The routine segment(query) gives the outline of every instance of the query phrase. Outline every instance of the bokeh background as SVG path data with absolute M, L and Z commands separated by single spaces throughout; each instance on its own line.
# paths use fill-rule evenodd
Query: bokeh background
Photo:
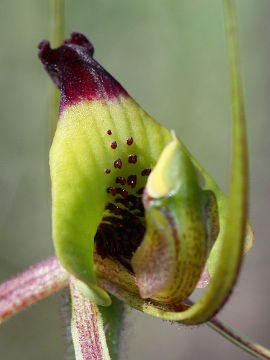
M 177 134 L 200 162 L 226 191 L 228 187 L 230 155 L 230 108 L 228 79 L 221 0 L 139 0 L 135 1 L 115 0 L 66 0 L 66 35 L 75 30 L 83 32 L 92 40 L 96 49 L 96 58 L 127 88 L 129 92 L 146 110 L 167 127 L 175 129 Z M 49 81 L 37 58 L 37 43 L 49 37 L 50 2 L 33 0 L 0 0 L 0 31 L 1 35 L 0 58 L 0 281 L 5 279 L 52 254 L 49 169 L 48 164 L 49 124 Z M 244 80 L 250 156 L 250 217 L 255 233 L 255 246 L 246 258 L 241 275 L 231 299 L 220 314 L 220 318 L 258 342 L 270 346 L 269 296 L 270 292 L 269 233 L 270 215 L 270 121 L 270 66 L 270 0 L 237 0 L 242 71 Z M 250 359 L 250 357 L 205 326 L 194 328 L 178 327 L 129 310 L 124 327 L 122 359 L 188 360 L 193 359 Z M 40 303 L 9 321 L 0 328 L 0 357 L 6 360 L 65 359 L 64 323 L 61 317 L 61 295 L 56 295 Z

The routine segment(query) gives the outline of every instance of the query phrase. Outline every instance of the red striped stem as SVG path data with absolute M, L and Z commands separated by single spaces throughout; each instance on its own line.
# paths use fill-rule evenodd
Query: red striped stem
M 76 286 L 76 281 L 73 277 L 70 283 L 72 302 L 72 317 L 71 328 L 76 358 L 78 360 L 109 360 L 110 358 L 107 346 L 102 317 L 96 305 L 85 298 L 82 295 Z
M 0 285 L 0 323 L 6 320 L 17 313 L 25 309 L 31 305 L 60 290 L 68 285 L 69 278 L 69 274 L 64 270 L 55 257 L 46 260 L 33 266 L 27 270 Z

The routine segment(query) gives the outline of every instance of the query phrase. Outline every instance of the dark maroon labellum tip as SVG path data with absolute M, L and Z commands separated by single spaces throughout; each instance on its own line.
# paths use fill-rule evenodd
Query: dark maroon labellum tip
M 76 32 L 72 32 L 71 34 L 71 38 L 66 40 L 64 40 L 63 44 L 66 45 L 78 45 L 83 47 L 86 49 L 87 49 L 92 58 L 94 53 L 94 48 L 91 42 L 81 33 Z
M 129 137 L 126 142 L 128 144 L 126 145 L 130 145 L 129 146 L 133 144 L 133 138 L 131 137 Z
M 122 162 L 120 158 L 114 161 L 114 167 L 117 168 L 121 169 L 122 165 Z
M 117 142 L 115 141 L 114 140 L 111 144 L 111 148 L 114 149 L 118 148 L 117 147 Z
M 106 169 L 104 170 L 106 174 L 110 174 L 111 172 L 111 170 L 110 169 Z
M 135 164 L 137 161 L 137 155 L 133 154 L 131 154 L 130 156 L 129 154 L 128 161 L 130 163 L 131 163 Z
M 68 105 L 75 104 L 83 100 L 92 100 L 97 99 L 110 100 L 115 99 L 120 95 L 127 97 L 127 93 L 119 83 L 100 65 L 93 59 L 94 47 L 83 34 L 77 33 L 72 33 L 71 38 L 64 41 L 60 48 L 52 49 L 48 41 L 42 41 L 39 45 L 39 57 L 45 69 L 61 92 L 61 107 Z
M 107 130 L 107 134 L 110 135 L 112 134 L 112 132 L 109 128 L 109 130 Z

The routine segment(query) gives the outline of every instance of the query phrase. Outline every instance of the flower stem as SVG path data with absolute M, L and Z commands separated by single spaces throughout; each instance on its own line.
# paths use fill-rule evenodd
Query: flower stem
M 207 325 L 225 338 L 233 343 L 242 349 L 255 357 L 259 359 L 270 359 L 270 350 L 258 344 L 251 341 L 250 339 L 246 338 L 242 335 L 241 335 L 219 320 L 215 318 L 214 318 L 208 322 Z
M 4 321 L 33 304 L 58 291 L 59 291 L 68 285 L 69 279 L 69 274 L 64 270 L 55 257 L 53 257 L 37 264 L 32 267 L 0 285 L 0 324 Z
M 51 30 L 51 41 L 52 47 L 56 47 L 60 46 L 63 40 L 64 36 L 64 0 L 52 0 L 52 9 Z
M 76 359 L 85 360 L 110 360 L 110 357 L 107 345 L 106 340 L 102 317 L 99 311 L 98 306 L 84 297 L 76 286 L 76 282 L 72 277 L 70 283 L 72 303 L 72 314 L 71 329 L 75 352 Z
M 65 20 L 64 11 L 64 0 L 51 0 L 51 41 L 52 47 L 56 47 L 60 46 L 64 38 L 64 18 Z M 59 104 L 60 96 L 59 91 L 54 84 L 51 84 L 50 97 L 50 103 L 51 101 L 50 108 L 50 141 L 51 143 L 56 129 L 57 120 L 58 116 Z

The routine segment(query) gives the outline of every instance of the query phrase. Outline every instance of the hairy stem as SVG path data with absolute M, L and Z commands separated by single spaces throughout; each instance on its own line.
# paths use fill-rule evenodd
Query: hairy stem
M 102 317 L 96 304 L 92 303 L 82 295 L 76 285 L 76 280 L 72 277 L 70 283 L 72 303 L 72 316 L 71 329 L 75 352 L 76 359 L 81 360 L 110 360 L 109 352 L 107 346 Z
M 230 341 L 243 350 L 247 352 L 255 357 L 259 359 L 270 359 L 270 351 L 266 348 L 258 344 L 251 341 L 250 339 L 246 338 L 235 331 L 222 322 L 215 318 L 211 320 L 206 324 L 210 327 L 210 328 L 214 330 L 225 338 Z
M 9 280 L 0 285 L 0 324 L 4 321 L 33 304 L 58 291 L 67 286 L 69 281 L 69 274 L 62 268 L 57 259 L 53 257 L 35 265 L 29 269 Z
M 14 315 L 55 292 L 59 291 L 68 285 L 70 280 L 70 276 L 60 265 L 56 257 L 52 257 L 42 262 L 37 264 L 15 277 L 0 285 L 0 323 L 6 320 Z M 85 351 L 92 351 L 94 345 L 90 348 L 85 347 L 82 350 L 81 345 L 85 346 L 87 339 L 83 336 L 91 330 L 95 329 L 96 342 L 100 352 L 100 359 L 109 359 L 107 349 L 106 341 L 104 337 L 102 320 L 96 306 L 84 298 L 80 294 L 76 288 L 73 281 L 71 285 L 73 293 L 73 331 L 77 340 L 78 352 L 83 351 L 86 357 Z M 216 318 L 206 322 L 208 326 L 240 348 L 259 359 L 266 359 L 270 360 L 270 350 L 241 335 Z M 193 302 L 187 300 L 187 305 L 192 306 Z

